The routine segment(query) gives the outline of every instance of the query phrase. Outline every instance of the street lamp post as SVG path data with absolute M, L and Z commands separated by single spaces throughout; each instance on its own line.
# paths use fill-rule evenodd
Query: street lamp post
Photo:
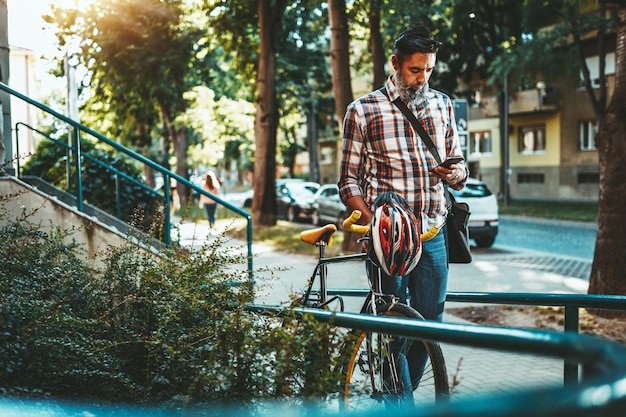
M 504 79 L 503 92 L 501 136 L 502 150 L 502 169 L 501 176 L 503 203 L 508 206 L 510 203 L 510 177 L 511 175 L 509 161 L 509 108 L 508 85 L 508 74 L 505 74 Z

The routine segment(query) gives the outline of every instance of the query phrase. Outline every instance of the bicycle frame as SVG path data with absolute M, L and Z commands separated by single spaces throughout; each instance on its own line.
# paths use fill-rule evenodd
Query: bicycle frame
M 328 257 L 325 256 L 325 249 L 327 245 L 326 240 L 321 240 L 315 243 L 318 248 L 319 255 L 318 260 L 308 283 L 308 286 L 301 300 L 303 305 L 307 307 L 323 308 L 335 301 L 339 302 L 340 307 L 340 311 L 344 311 L 344 307 L 343 298 L 339 294 L 329 298 L 327 290 L 327 283 L 328 265 L 341 263 L 363 261 L 367 260 L 367 253 L 361 253 Z M 316 276 L 319 276 L 319 288 L 314 290 Z M 318 298 L 313 298 L 316 294 Z
M 366 252 L 347 255 L 341 255 L 330 257 L 325 256 L 326 241 L 323 238 L 314 244 L 318 247 L 318 260 L 311 276 L 308 282 L 308 285 L 301 299 L 302 305 L 306 307 L 320 308 L 324 308 L 336 301 L 340 304 L 340 311 L 344 312 L 344 303 L 341 295 L 336 295 L 329 297 L 327 287 L 328 265 L 350 262 L 366 261 L 367 272 L 370 290 L 361 309 L 361 313 L 365 313 L 369 309 L 367 308 L 371 303 L 371 309 L 376 315 L 376 302 L 372 302 L 378 299 L 377 295 L 384 297 L 381 290 L 382 286 L 381 279 L 380 270 L 370 263 L 368 265 L 368 256 Z M 318 288 L 315 288 L 315 280 L 319 275 L 319 283 Z M 389 295 L 390 301 L 392 301 L 396 298 Z M 377 275 L 372 278 L 372 274 Z

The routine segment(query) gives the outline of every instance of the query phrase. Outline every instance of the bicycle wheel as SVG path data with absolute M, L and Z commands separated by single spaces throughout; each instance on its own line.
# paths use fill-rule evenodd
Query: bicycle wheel
M 413 340 L 374 332 L 352 331 L 343 353 L 348 361 L 342 370 L 345 377 L 343 397 L 343 405 L 348 410 L 367 410 L 399 406 L 411 406 L 415 403 L 425 404 L 448 399 L 449 389 L 447 373 L 442 351 L 438 343 L 434 342 Z M 408 372 L 409 351 L 413 343 L 423 343 L 428 357 L 419 385 L 414 392 Z M 403 317 L 424 320 L 419 313 L 407 305 L 395 303 L 377 306 L 377 314 L 392 317 Z

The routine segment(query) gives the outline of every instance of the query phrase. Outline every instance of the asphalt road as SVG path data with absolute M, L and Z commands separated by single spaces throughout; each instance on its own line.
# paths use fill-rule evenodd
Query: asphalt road
M 597 224 L 529 218 L 505 216 L 500 218 L 499 225 L 499 232 L 495 242 L 494 249 L 503 246 L 535 251 L 555 256 L 561 256 L 588 261 L 592 261 L 594 252 L 597 228 Z

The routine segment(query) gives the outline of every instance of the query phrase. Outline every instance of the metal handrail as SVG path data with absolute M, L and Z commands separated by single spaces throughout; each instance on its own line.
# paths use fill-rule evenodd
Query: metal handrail
M 508 304 L 521 305 L 544 306 L 564 307 L 564 331 L 578 333 L 579 329 L 579 308 L 585 308 L 619 310 L 626 310 L 626 296 L 590 294 L 554 294 L 532 293 L 504 293 L 482 292 L 448 292 L 445 301 L 464 302 L 474 302 L 486 304 Z M 579 379 L 579 367 L 575 364 L 564 362 L 564 383 L 577 383 Z
M 219 196 L 211 194 L 183 177 L 138 153 L 131 150 L 43 104 L 19 92 L 0 82 L 0 90 L 12 95 L 72 126 L 72 147 L 75 153 L 77 182 L 76 193 L 78 210 L 84 213 L 82 193 L 82 175 L 80 137 L 80 132 L 90 135 L 119 151 L 161 173 L 165 183 L 165 200 L 167 205 L 170 200 L 170 177 L 191 189 L 212 199 L 229 210 L 245 218 L 247 223 L 248 274 L 249 280 L 253 279 L 252 227 L 252 219 L 249 213 L 224 200 Z M 164 228 L 168 231 L 165 243 L 169 246 L 171 242 L 171 228 L 169 210 L 166 210 Z M 70 164 L 70 157 L 66 163 Z
M 505 304 L 520 305 L 564 307 L 564 328 L 565 332 L 579 333 L 579 308 L 586 308 L 616 310 L 626 310 L 626 296 L 614 295 L 578 294 L 517 293 L 472 292 L 447 292 L 446 297 L 446 302 L 462 302 L 486 304 Z M 333 295 L 349 297 L 366 297 L 370 289 L 327 289 L 328 295 Z M 577 365 L 565 362 L 564 367 L 564 383 L 577 383 L 579 378 L 579 370 Z
M 95 158 L 88 154 L 82 154 L 82 157 L 114 173 L 117 177 L 121 177 L 145 190 L 149 193 L 164 198 L 166 197 L 160 193 L 141 181 L 138 181 L 133 177 L 109 164 L 103 162 L 96 158 Z M 16 130 L 16 151 L 19 156 L 19 126 L 22 126 L 43 136 L 47 139 L 52 141 L 61 146 L 66 148 L 67 150 L 76 151 L 76 148 L 41 131 L 23 122 L 17 122 L 15 126 Z M 21 170 L 18 163 L 17 170 L 17 178 L 21 177 Z M 116 192 L 116 199 L 120 201 L 119 188 Z M 118 219 L 120 216 L 120 211 L 118 206 L 117 215 Z
M 503 396 L 487 395 L 468 400 L 461 400 L 417 408 L 394 410 L 394 416 L 459 416 L 468 417 L 501 416 L 511 417 L 515 416 L 552 417 L 558 415 L 573 417 L 578 416 L 615 416 L 618 409 L 622 414 L 626 403 L 626 346 L 597 337 L 567 332 L 458 324 L 340 312 L 308 308 L 290 309 L 298 316 L 309 315 L 320 321 L 329 322 L 340 327 L 393 334 L 405 337 L 494 350 L 501 350 L 557 358 L 584 366 L 587 377 L 578 385 L 565 385 L 561 387 L 534 389 L 530 388 L 520 393 Z M 250 311 L 266 314 L 280 314 L 286 311 L 286 307 L 250 304 L 245 307 Z M 361 415 L 374 415 L 369 412 Z

